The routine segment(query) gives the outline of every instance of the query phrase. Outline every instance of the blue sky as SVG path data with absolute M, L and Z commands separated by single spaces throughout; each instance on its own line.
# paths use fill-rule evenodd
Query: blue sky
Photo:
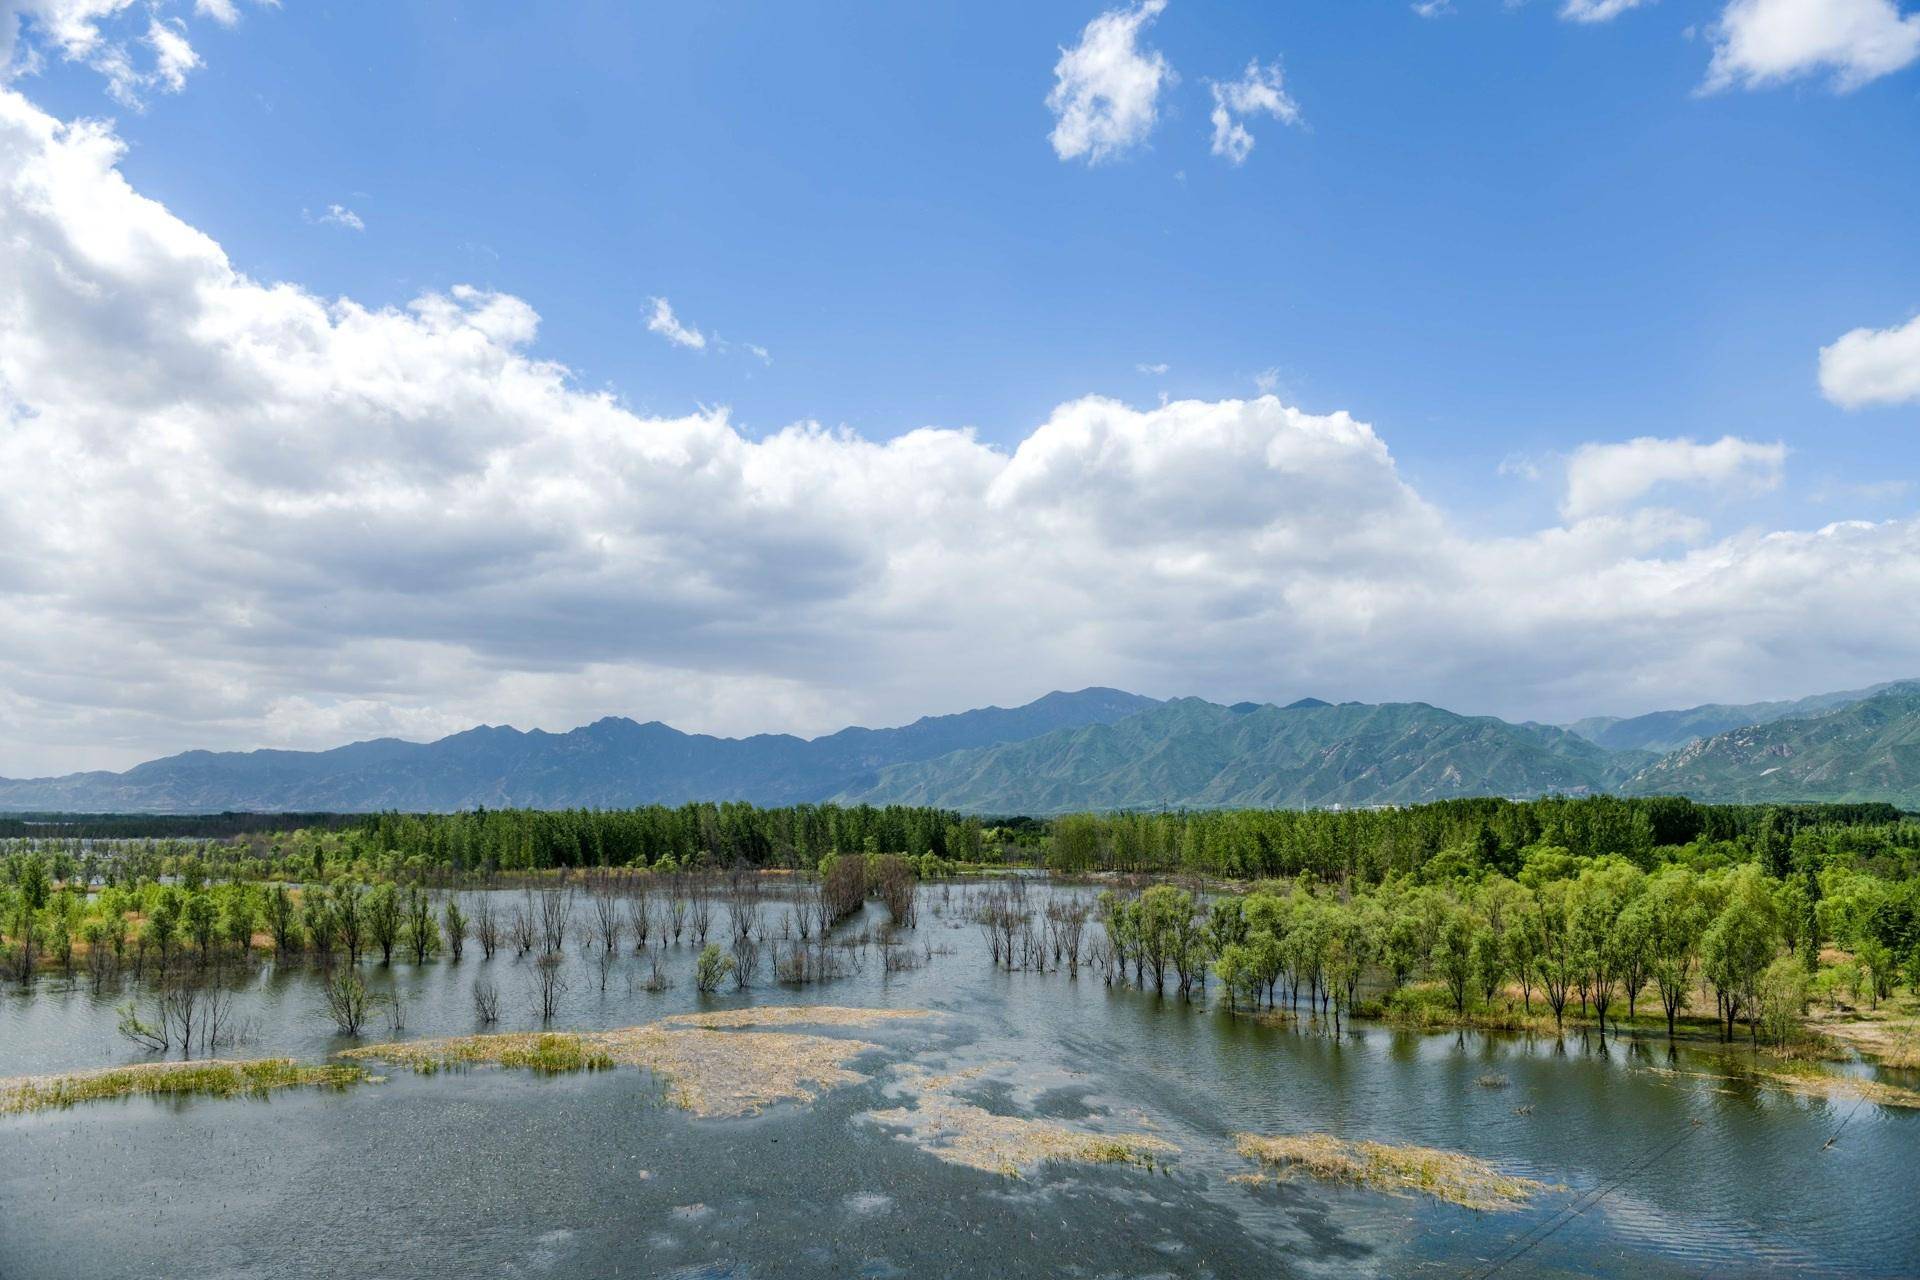
M 1538 538 L 1567 524 L 1568 461 L 1584 445 L 1730 435 L 1786 454 L 1729 484 L 1685 481 L 1691 533 L 1634 549 L 1639 560 L 1750 533 L 1911 518 L 1920 397 L 1882 394 L 1849 409 L 1822 393 L 1819 351 L 1854 329 L 1895 331 L 1920 310 L 1920 67 L 1883 47 L 1920 23 L 1888 0 L 1659 0 L 1583 23 L 1551 1 L 1460 0 L 1430 17 L 1401 2 L 1168 3 L 1155 13 L 1096 3 L 806 4 L 256 4 L 142 7 L 97 0 L 99 36 L 149 58 L 141 33 L 160 21 L 190 38 L 199 61 L 178 93 L 148 84 L 136 109 L 105 94 L 98 49 L 68 57 L 46 36 L 64 0 L 0 0 L 24 14 L 11 89 L 58 121 L 111 115 L 126 183 L 217 243 L 239 274 L 380 310 L 463 284 L 522 300 L 540 316 L 527 356 L 563 362 L 577 390 L 609 390 L 640 419 L 673 419 L 720 405 L 749 442 L 811 420 L 878 443 L 918 427 L 964 428 L 1011 454 L 1062 406 L 1095 394 L 1147 411 L 1165 399 L 1215 404 L 1265 393 L 1312 416 L 1346 411 L 1379 434 L 1401 481 L 1463 538 Z M 1096 163 L 1051 146 L 1056 65 L 1103 13 L 1133 16 L 1136 54 L 1170 68 L 1139 134 Z M 1684 665 L 1654 680 L 1552 677 L 1505 697 L 1486 681 L 1457 686 L 1472 710 L 1619 711 L 1681 691 Z M 189 740 L 254 744 L 274 702 L 196 712 L 185 693 L 147 711 L 107 759 Z M 1703 92 L 1742 7 L 1805 9 L 1807 53 Z M 1170 658 L 1153 646 L 1091 644 L 1086 680 L 1165 672 L 1154 692 L 1238 693 L 1228 658 Z M 1213 86 L 1274 67 L 1299 120 L 1245 116 L 1255 145 L 1237 165 L 1211 149 Z M 727 668 L 799 685 L 765 727 L 829 727 L 856 678 L 759 656 Z M 1698 666 L 1700 697 L 1805 693 L 1829 681 L 1780 647 L 1732 675 Z M 995 693 L 990 673 L 947 691 L 888 666 L 887 693 L 839 718 L 899 716 Z M 1843 86 L 1819 25 L 1827 8 L 1878 23 L 1880 64 Z M 490 715 L 410 690 L 315 693 L 319 705 L 412 705 L 431 727 Z M 704 727 L 752 728 L 739 701 L 690 696 L 665 708 Z M 1834 678 L 1920 672 L 1899 647 L 1846 655 Z M 594 702 L 588 690 L 510 702 L 520 719 L 565 721 Z M 32 712 L 68 726 L 80 760 L 112 707 Z M 1376 680 L 1346 672 L 1336 694 L 1400 696 L 1419 683 L 1413 671 Z M 648 330 L 656 297 L 708 341 L 699 351 Z M 1267 670 L 1247 669 L 1237 684 L 1256 696 L 1295 692 Z M 635 652 L 617 660 L 682 672 L 686 658 Z M 586 659 L 568 654 L 525 663 L 547 674 Z M 1038 693 L 1007 679 L 998 701 Z M 321 718 L 314 735 L 363 726 Z M 474 652 L 469 634 L 430 638 Z
M 1100 165 L 1063 164 L 1048 145 L 1050 68 L 1098 6 L 971 3 L 906 6 L 396 4 L 380 10 L 292 3 L 211 35 L 190 91 L 117 116 L 135 183 L 220 240 L 249 273 L 382 304 L 461 280 L 529 298 L 544 318 L 540 348 L 648 412 L 726 403 L 750 432 L 809 417 L 884 437 L 920 425 L 975 426 L 986 439 L 1014 443 L 1056 403 L 1091 390 L 1137 399 L 1251 394 L 1264 370 L 1303 408 L 1346 408 L 1385 431 L 1410 478 L 1465 503 L 1528 507 L 1526 488 L 1493 475 L 1508 454 L 1544 455 L 1619 434 L 1737 434 L 1788 442 L 1796 481 L 1754 519 L 1812 518 L 1821 486 L 1881 480 L 1891 452 L 1910 462 L 1914 408 L 1847 414 L 1820 398 L 1816 349 L 1856 325 L 1891 325 L 1920 311 L 1920 74 L 1895 75 L 1840 97 L 1820 82 L 1700 98 L 1713 5 L 1669 0 L 1598 26 L 1559 21 L 1551 4 L 1464 3 L 1437 20 L 1392 3 L 1173 4 L 1147 34 L 1181 75 L 1145 147 Z M 1207 78 L 1232 79 L 1249 59 L 1280 60 L 1307 127 L 1257 126 L 1257 150 L 1238 168 L 1208 154 Z M 685 322 L 767 348 L 773 361 L 675 349 L 645 331 L 648 297 L 665 295 Z M 69 66 L 33 88 L 64 115 L 101 111 L 98 77 Z M 302 222 L 336 202 L 365 220 L 361 234 Z

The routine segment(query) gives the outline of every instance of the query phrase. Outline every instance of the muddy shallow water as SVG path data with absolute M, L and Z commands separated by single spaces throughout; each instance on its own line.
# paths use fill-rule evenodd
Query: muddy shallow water
M 244 1276 L 1163 1276 L 1573 1276 L 1920 1275 L 1920 1113 L 1716 1078 L 1717 1054 L 1684 1050 L 1672 1075 L 1664 1043 L 1397 1032 L 1367 1025 L 1336 1040 L 1311 1026 L 1266 1025 L 1068 975 L 995 972 L 956 892 L 926 888 L 914 948 L 939 951 L 922 968 L 888 975 L 870 948 L 856 973 L 817 988 L 780 987 L 766 970 L 748 991 L 697 995 L 688 944 L 668 952 L 669 990 L 647 991 L 648 961 L 623 955 L 606 980 L 569 944 L 569 985 L 553 1027 L 584 1030 L 634 1026 L 692 1010 L 807 1003 L 928 1010 L 935 1016 L 835 1031 L 879 1046 L 850 1063 L 865 1078 L 743 1118 L 702 1118 L 670 1105 L 662 1082 L 635 1068 L 552 1076 L 490 1066 L 410 1074 L 340 1092 L 286 1091 L 262 1100 L 124 1100 L 0 1119 L 0 1278 Z M 1460 1151 L 1553 1187 L 1519 1212 L 1491 1213 L 1303 1179 L 1249 1186 L 1235 1134 L 1311 1132 Z M 920 1105 L 915 1081 L 956 1073 L 956 1104 L 1080 1133 L 1151 1135 L 1157 1154 L 1145 1163 L 1044 1162 L 1015 1177 L 947 1159 L 900 1112 Z M 46 979 L 33 994 L 0 995 L 0 1077 L 144 1060 L 114 1032 L 117 993 Z M 369 980 L 402 993 L 406 1039 L 475 1033 L 471 984 L 484 974 L 501 990 L 501 1030 L 537 1029 L 529 963 L 469 946 L 463 961 L 367 968 Z M 353 1044 L 335 1034 L 307 969 L 249 977 L 239 1001 L 249 1035 L 228 1056 L 319 1059 Z M 885 916 L 877 904 L 841 930 L 856 932 Z

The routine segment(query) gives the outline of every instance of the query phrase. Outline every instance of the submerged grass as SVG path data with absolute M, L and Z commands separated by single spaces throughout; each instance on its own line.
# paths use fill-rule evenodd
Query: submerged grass
M 336 1064 L 304 1065 L 285 1058 L 244 1061 L 219 1060 L 138 1064 L 129 1066 L 0 1080 L 0 1115 L 69 1107 L 82 1103 L 133 1096 L 262 1097 L 274 1090 L 293 1087 L 343 1088 L 376 1079 L 360 1066 Z
M 713 1029 L 734 1029 L 754 1027 L 810 1026 L 821 1027 L 873 1027 L 896 1021 L 928 1018 L 932 1015 L 926 1010 L 871 1008 L 818 1005 L 802 1006 L 772 1005 L 706 1012 L 694 1012 L 670 1015 L 651 1025 L 664 1028 L 691 1027 Z
M 784 1032 L 729 1029 L 763 1026 L 861 1026 L 928 1016 L 924 1011 L 846 1008 L 830 1006 L 775 1006 L 673 1016 L 648 1025 L 599 1032 L 480 1035 L 375 1045 L 344 1051 L 344 1059 L 386 1062 L 427 1073 L 451 1066 L 488 1064 L 557 1073 L 624 1066 L 644 1068 L 666 1082 L 671 1103 L 704 1117 L 748 1115 L 781 1101 L 812 1101 L 822 1090 L 863 1082 L 868 1078 L 846 1066 L 852 1059 L 879 1047 L 863 1040 Z
M 901 1068 L 905 1084 L 918 1095 L 915 1106 L 871 1112 L 865 1118 L 881 1125 L 907 1131 L 900 1136 L 945 1162 L 1017 1178 L 1045 1164 L 1134 1164 L 1151 1168 L 1159 1158 L 1179 1150 L 1170 1142 L 1148 1134 L 1097 1132 L 1060 1123 L 992 1112 L 955 1096 L 955 1091 L 984 1072 L 984 1066 L 937 1076 L 915 1067 Z
M 1802 1096 L 1844 1099 L 1857 1099 L 1888 1107 L 1920 1109 L 1920 1091 L 1865 1077 L 1829 1072 L 1813 1064 L 1783 1063 L 1772 1069 L 1762 1069 L 1754 1073 L 1763 1079 Z
M 1817 1063 L 1772 1058 L 1766 1065 L 1726 1062 L 1726 1071 L 1699 1071 L 1649 1065 L 1634 1068 L 1641 1073 L 1680 1079 L 1692 1079 L 1716 1082 L 1716 1092 L 1733 1093 L 1726 1085 L 1757 1082 L 1775 1086 L 1802 1097 L 1865 1101 L 1888 1107 L 1920 1109 L 1920 1091 L 1866 1077 L 1833 1072 Z
M 1489 1164 L 1465 1154 L 1431 1148 L 1368 1142 L 1349 1142 L 1325 1133 L 1267 1136 L 1243 1133 L 1236 1137 L 1236 1151 L 1271 1172 L 1242 1176 L 1245 1181 L 1280 1180 L 1300 1171 L 1323 1180 L 1350 1183 L 1393 1194 L 1423 1194 L 1474 1210 L 1496 1211 L 1522 1208 L 1537 1193 L 1552 1189 L 1539 1181 L 1502 1173 Z

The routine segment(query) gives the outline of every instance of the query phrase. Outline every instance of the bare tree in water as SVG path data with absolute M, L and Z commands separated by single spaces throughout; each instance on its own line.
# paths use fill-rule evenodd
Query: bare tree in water
M 493 894 L 483 891 L 479 896 L 473 918 L 473 936 L 481 946 L 484 959 L 491 960 L 501 940 L 499 912 L 495 904 Z
M 542 1021 L 547 1023 L 554 1017 L 560 998 L 568 990 L 564 974 L 564 955 L 556 950 L 543 953 L 534 964 L 535 1001 Z
M 482 1024 L 492 1024 L 498 1021 L 499 1013 L 499 996 L 497 988 L 491 980 L 483 976 L 474 983 L 472 994 L 476 1017 Z
M 566 933 L 570 924 L 575 890 L 571 882 L 560 886 L 541 890 L 538 902 L 538 917 L 542 951 L 547 954 L 560 953 L 564 947 Z
M 620 886 L 610 873 L 601 870 L 589 883 L 589 892 L 594 930 L 604 956 L 610 958 L 618 946 L 625 924 Z

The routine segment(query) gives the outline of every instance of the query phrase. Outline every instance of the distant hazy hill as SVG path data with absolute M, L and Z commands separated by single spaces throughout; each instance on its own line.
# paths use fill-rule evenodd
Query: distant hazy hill
M 1466 717 L 1422 703 L 1332 706 L 1312 699 L 1286 707 L 1246 704 L 1229 707 L 1182 698 L 1116 722 L 1061 730 L 1030 739 L 886 768 L 873 785 L 843 792 L 841 801 L 928 804 L 978 812 L 1043 814 L 1084 809 L 1402 804 L 1469 795 L 1535 796 L 1547 792 L 1582 793 L 1606 789 L 1641 756 L 1621 758 L 1571 733 L 1550 727 L 1522 727 L 1488 717 Z
M 1690 744 L 1635 772 L 1621 788 L 1632 794 L 1684 794 L 1701 801 L 1886 801 L 1907 808 L 1920 808 L 1920 682 L 1902 682 L 1876 694 L 1823 713 L 1737 728 Z
M 483 726 L 426 744 L 380 739 L 323 751 L 188 752 L 139 765 L 123 773 L 93 772 L 46 779 L 0 780 L 0 810 L 111 812 L 453 810 L 478 806 L 605 807 L 737 798 L 767 805 L 813 801 L 871 782 L 879 770 L 890 765 L 1122 718 L 1158 704 L 1155 700 L 1111 689 L 1093 688 L 1074 693 L 1053 693 L 1020 707 L 980 709 L 888 729 L 850 728 L 812 741 L 781 734 L 732 739 L 682 733 L 665 725 L 611 717 L 561 734 Z
M 1531 797 L 1546 793 L 1685 794 L 1708 801 L 1876 800 L 1920 808 L 1920 681 L 1747 707 L 1702 707 L 1568 729 L 1465 716 L 1423 703 L 1333 705 L 1310 697 L 1283 707 L 1246 701 L 1225 706 L 1191 698 L 1164 702 L 1102 687 L 1049 695 L 1024 706 L 926 718 L 893 730 L 853 728 L 812 740 L 777 734 L 734 739 L 686 734 L 660 723 L 609 718 L 561 734 L 483 726 L 427 744 L 381 739 L 323 751 L 187 752 L 119 772 L 0 782 L 0 811 L 130 812 L 450 810 L 477 807 L 608 807 L 734 799 L 770 805 L 818 801 L 927 804 L 986 814 L 1043 814 L 1082 809 L 1409 804 L 1464 795 Z M 1663 743 L 1677 736 L 1683 745 L 1666 753 L 1616 747 L 1623 742 Z M 1692 735 L 1743 715 L 1760 719 L 1695 739 Z
M 1763 702 L 1743 705 L 1706 704 L 1686 709 L 1659 711 L 1628 718 L 1590 717 L 1565 726 L 1572 732 L 1610 750 L 1643 750 L 1661 753 L 1679 750 L 1690 743 L 1738 728 L 1765 724 L 1787 718 L 1816 714 L 1875 695 L 1893 686 L 1883 683 L 1866 689 L 1821 694 L 1790 701 Z

